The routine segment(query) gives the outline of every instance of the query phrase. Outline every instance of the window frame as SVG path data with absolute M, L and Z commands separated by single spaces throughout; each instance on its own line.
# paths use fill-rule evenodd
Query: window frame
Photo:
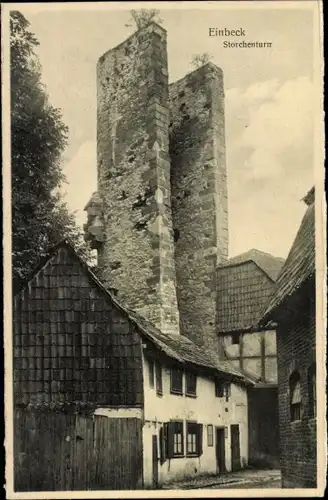
M 296 422 L 300 422 L 302 419 L 302 402 L 301 379 L 299 371 L 294 371 L 289 378 L 289 384 L 290 398 L 289 402 L 290 420 L 292 423 Z M 296 403 L 292 403 L 296 389 L 299 384 L 300 397 L 300 401 Z
M 186 371 L 185 374 L 185 392 L 186 396 L 191 397 L 197 397 L 197 374 L 191 371 Z M 190 391 L 190 385 L 188 389 L 188 379 L 190 376 L 194 378 L 194 391 Z
M 158 396 L 162 396 L 163 394 L 163 382 L 162 369 L 162 365 L 157 361 L 155 364 L 155 371 L 156 389 L 156 393 Z
M 189 457 L 199 457 L 202 455 L 203 451 L 203 425 L 195 421 L 186 421 L 186 456 Z M 195 451 L 189 451 L 188 448 L 189 443 L 188 442 L 188 435 L 195 436 Z M 189 431 L 190 427 L 194 429 L 194 433 Z
M 215 397 L 222 398 L 225 396 L 225 388 L 224 381 L 221 380 L 217 378 L 215 378 Z M 218 389 L 218 388 L 220 388 L 220 394 Z
M 173 441 L 172 445 L 173 451 L 172 458 L 181 458 L 185 456 L 184 447 L 184 438 L 185 434 L 184 425 L 184 421 L 182 420 L 176 420 L 169 422 L 174 426 L 173 435 L 172 433 Z M 181 435 L 181 451 L 175 451 L 175 444 L 176 446 L 175 437 L 177 435 Z M 176 427 L 178 424 L 182 432 L 177 432 Z
M 171 367 L 170 372 L 170 393 L 172 394 L 179 395 L 183 395 L 183 382 L 184 376 L 183 378 L 184 372 L 183 374 L 183 369 L 175 367 Z M 173 385 L 174 374 L 178 374 L 179 372 L 181 375 L 181 390 L 179 389 L 174 388 Z
M 214 445 L 214 428 L 212 424 L 208 424 L 207 427 L 207 446 L 209 447 L 213 447 Z
M 215 378 L 215 397 L 221 398 L 225 398 L 226 402 L 228 402 L 231 395 L 231 381 L 224 380 L 218 379 L 220 378 Z M 219 393 L 218 388 L 220 388 L 220 392 Z

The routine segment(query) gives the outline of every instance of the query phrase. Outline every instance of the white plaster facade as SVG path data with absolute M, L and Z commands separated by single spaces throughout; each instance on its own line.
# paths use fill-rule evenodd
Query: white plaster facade
M 186 444 L 186 421 L 193 421 L 203 424 L 203 453 L 197 457 L 178 457 L 165 460 L 163 464 L 158 459 L 158 484 L 200 474 L 221 472 L 217 468 L 216 451 L 216 427 L 224 428 L 225 438 L 225 465 L 226 471 L 231 471 L 231 424 L 239 424 L 241 466 L 245 467 L 248 463 L 248 426 L 247 393 L 246 387 L 231 384 L 231 391 L 227 402 L 225 397 L 215 397 L 215 382 L 209 377 L 197 376 L 197 397 L 182 395 L 170 394 L 170 367 L 162 365 L 162 382 L 163 388 L 162 395 L 157 395 L 155 379 L 154 388 L 150 387 L 149 364 L 144 356 L 143 363 L 144 397 L 143 455 L 144 485 L 145 489 L 153 486 L 153 464 L 152 447 L 153 436 L 157 436 L 158 450 L 160 446 L 159 438 L 160 430 L 164 423 L 173 420 L 182 420 L 184 424 L 184 440 Z M 213 446 L 208 446 L 207 435 L 207 429 L 208 425 L 213 425 Z

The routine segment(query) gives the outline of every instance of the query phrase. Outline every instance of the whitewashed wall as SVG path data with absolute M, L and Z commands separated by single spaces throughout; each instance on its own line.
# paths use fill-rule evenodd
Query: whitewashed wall
M 144 420 L 143 435 L 144 457 L 144 487 L 152 487 L 152 436 L 157 435 L 159 450 L 159 431 L 164 422 L 172 420 L 193 420 L 203 424 L 203 454 L 199 457 L 192 457 L 174 458 L 165 461 L 162 466 L 158 460 L 159 476 L 159 483 L 175 480 L 200 474 L 217 472 L 215 444 L 215 427 L 226 427 L 225 450 L 227 472 L 231 470 L 230 424 L 239 424 L 241 460 L 242 466 L 246 466 L 248 462 L 248 432 L 247 409 L 247 393 L 246 388 L 235 385 L 231 385 L 231 394 L 228 402 L 223 398 L 215 397 L 215 386 L 214 381 L 198 376 L 197 381 L 197 397 L 193 398 L 183 395 L 175 395 L 170 393 L 170 370 L 166 367 L 162 367 L 163 389 L 163 396 L 156 395 L 156 383 L 154 388 L 149 387 L 149 371 L 147 359 L 143 358 L 144 382 Z M 214 442 L 212 447 L 207 446 L 207 425 L 213 425 Z M 186 444 L 186 426 L 184 432 L 184 439 Z

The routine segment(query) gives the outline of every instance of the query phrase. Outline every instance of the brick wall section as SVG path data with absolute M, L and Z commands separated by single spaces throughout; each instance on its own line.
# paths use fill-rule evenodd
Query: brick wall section
M 170 86 L 171 115 L 170 140 L 172 204 L 173 223 L 175 236 L 175 253 L 178 301 L 180 314 L 180 328 L 182 333 L 198 343 L 217 347 L 215 328 L 216 306 L 216 265 L 228 256 L 227 187 L 225 157 L 224 110 L 223 74 L 221 70 L 210 62 Z
M 26 288 L 14 298 L 13 326 L 14 366 L 14 404 L 72 404 L 95 407 L 105 405 L 122 405 L 141 406 L 143 402 L 141 344 L 139 335 L 128 318 L 104 297 L 104 293 L 94 284 L 83 270 L 81 263 L 63 246 L 37 274 Z
M 97 69 L 98 101 L 98 191 L 103 203 L 105 240 L 98 252 L 99 265 L 104 283 L 117 289 L 119 299 L 126 305 L 151 321 L 164 332 L 179 333 L 179 319 L 177 303 L 171 204 L 169 145 L 169 115 L 166 31 L 154 23 L 133 35 L 117 47 L 104 54 L 99 60 Z
M 278 377 L 278 395 L 280 435 L 282 483 L 283 487 L 316 487 L 316 419 L 309 418 L 309 408 L 307 370 L 315 359 L 315 319 L 314 308 L 301 308 L 304 314 L 303 318 L 295 318 L 292 324 L 288 325 L 280 324 L 277 331 Z M 302 407 L 302 417 L 300 421 L 290 422 L 290 404 L 289 377 L 296 368 L 299 372 L 301 379 Z M 306 321 L 304 318 L 307 313 L 309 317 Z

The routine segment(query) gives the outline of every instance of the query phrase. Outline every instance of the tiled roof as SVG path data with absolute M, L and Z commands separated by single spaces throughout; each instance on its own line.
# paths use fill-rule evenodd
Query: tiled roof
M 129 316 L 138 326 L 143 332 L 147 338 L 151 341 L 169 357 L 174 359 L 182 363 L 192 364 L 200 367 L 209 368 L 227 374 L 235 376 L 241 379 L 246 379 L 245 375 L 234 367 L 228 360 L 219 360 L 215 355 L 204 348 L 197 345 L 185 336 L 178 334 L 164 334 L 150 323 L 132 311 L 127 310 Z
M 251 250 L 231 259 L 217 269 L 217 329 L 218 333 L 243 332 L 256 330 L 264 308 L 273 292 L 275 285 L 274 281 L 283 263 L 283 259 L 277 258 L 263 252 L 256 250 Z M 271 328 L 275 325 L 271 324 L 267 326 Z
M 223 264 L 219 267 L 224 267 L 237 264 L 244 263 L 248 261 L 252 261 L 269 276 L 271 280 L 276 281 L 280 271 L 284 263 L 284 259 L 279 257 L 272 256 L 272 255 L 257 249 L 253 249 L 236 256 L 229 259 Z
M 307 209 L 289 254 L 276 283 L 275 291 L 265 311 L 261 324 L 267 320 L 271 319 L 274 312 L 285 300 L 296 292 L 303 283 L 315 275 L 315 215 L 314 194 L 311 190 L 305 198 L 304 201 L 308 200 L 310 204 Z M 309 194 L 311 196 L 309 201 Z
M 62 241 L 51 250 L 46 258 L 42 260 L 42 264 L 38 268 L 36 272 L 50 259 L 59 247 L 64 246 L 70 250 L 79 261 L 85 271 L 96 285 L 100 288 L 108 299 L 136 325 L 141 334 L 151 342 L 167 356 L 181 363 L 190 364 L 209 369 L 232 376 L 247 384 L 252 384 L 252 380 L 249 380 L 243 373 L 239 371 L 228 361 L 221 361 L 213 354 L 196 345 L 186 337 L 178 334 L 174 335 L 164 334 L 152 324 L 135 312 L 130 310 L 123 306 L 101 282 L 97 276 L 92 272 L 87 264 L 77 254 L 71 245 L 66 241 Z
M 313 186 L 308 192 L 304 198 L 301 200 L 304 201 L 306 205 L 310 206 L 315 200 L 315 189 Z

